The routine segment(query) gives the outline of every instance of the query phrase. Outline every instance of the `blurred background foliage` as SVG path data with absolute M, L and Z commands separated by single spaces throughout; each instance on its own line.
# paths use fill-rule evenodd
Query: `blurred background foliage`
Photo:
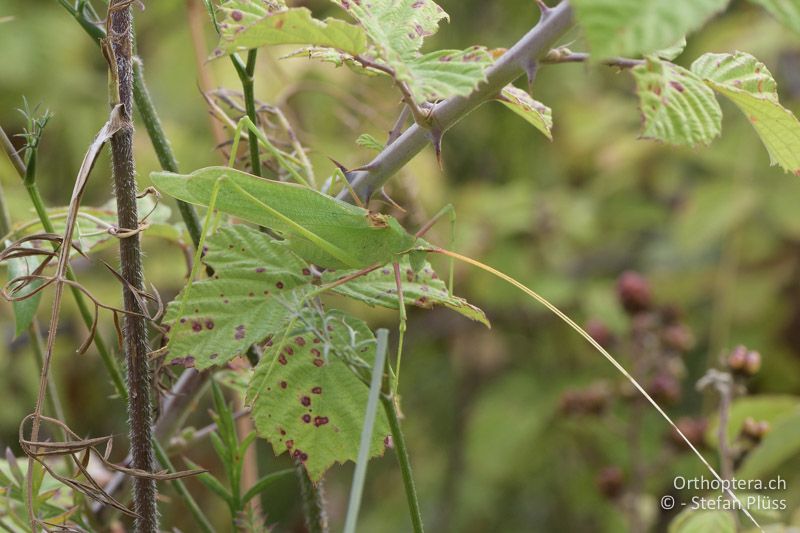
M 548 297 L 580 322 L 599 318 L 618 335 L 625 335 L 627 319 L 615 297 L 615 279 L 626 269 L 638 270 L 651 282 L 657 301 L 679 308 L 696 341 L 683 360 L 688 370 L 680 396 L 668 411 L 676 417 L 710 415 L 715 400 L 695 392 L 693 384 L 726 351 L 740 343 L 761 351 L 764 367 L 750 387 L 757 394 L 800 394 L 800 179 L 770 167 L 767 155 L 745 118 L 726 101 L 723 134 L 710 148 L 678 149 L 637 139 L 639 117 L 631 76 L 600 66 L 560 65 L 540 68 L 533 96 L 554 109 L 553 143 L 497 104 L 485 104 L 445 135 L 442 172 L 431 149 L 418 156 L 389 186 L 389 195 L 408 210 L 398 214 L 406 226 L 414 229 L 449 201 L 459 212 L 455 249 L 507 272 Z M 491 331 L 446 311 L 411 311 L 401 393 L 413 463 L 425 517 L 432 531 L 620 531 L 624 515 L 598 489 L 598 474 L 615 465 L 631 478 L 629 446 L 608 417 L 568 420 L 558 408 L 565 391 L 601 380 L 617 383 L 613 369 L 560 322 L 504 284 L 480 272 L 458 266 L 456 291 L 484 309 L 494 324 Z M 55 0 L 0 0 L 0 15 L 14 18 L 0 25 L 0 123 L 10 134 L 22 131 L 22 97 L 55 113 L 42 142 L 38 180 L 50 206 L 66 205 L 83 152 L 107 115 L 106 66 L 97 48 Z M 354 140 L 365 131 L 383 140 L 398 113 L 399 96 L 385 79 L 361 79 L 347 69 L 296 59 L 280 60 L 292 48 L 261 51 L 256 79 L 257 98 L 283 108 L 312 156 L 319 177 L 332 173 L 331 157 L 351 168 L 366 163 L 373 155 Z M 222 162 L 201 91 L 200 68 L 211 87 L 239 88 L 230 61 L 206 61 L 215 39 L 200 1 L 150 2 L 136 13 L 138 46 L 152 94 L 183 171 Z M 748 51 L 766 63 L 776 77 L 783 104 L 800 113 L 800 40 L 751 4 L 737 2 L 696 36 L 676 62 L 685 66 L 703 52 Z M 70 424 L 80 435 L 120 434 L 117 454 L 123 451 L 126 418 L 122 401 L 109 400 L 112 390 L 93 347 L 82 357 L 73 353 L 86 331 L 67 297 L 54 372 Z M 539 16 L 531 0 L 440 0 L 451 18 L 429 47 L 510 46 Z M 16 449 L 18 420 L 32 410 L 38 373 L 26 337 L 15 339 L 11 307 L 0 304 L 0 445 Z M 388 532 L 409 530 L 400 475 L 391 457 L 370 464 L 361 530 Z M 182 249 L 166 240 L 144 236 L 146 276 L 166 301 L 178 291 L 187 276 Z M 295 489 L 289 480 L 267 491 L 262 501 L 269 522 L 280 522 L 277 531 L 302 530 Z M 0 160 L 0 179 L 16 224 L 35 218 L 15 171 L 3 156 Z M 646 491 L 655 496 L 668 493 L 673 476 L 700 474 L 696 461 L 685 455 L 647 477 Z M 339 466 L 328 476 L 327 491 L 333 525 L 342 524 L 351 471 Z M 77 274 L 107 302 L 119 301 L 118 287 L 99 266 L 78 261 Z M 656 461 L 670 431 L 649 411 L 643 419 L 643 457 Z M 102 206 L 111 195 L 109 164 L 105 155 L 94 171 L 84 204 Z M 136 153 L 141 189 L 158 163 L 143 128 L 137 130 Z M 174 493 L 165 485 L 164 522 L 189 532 L 193 524 Z M 215 523 L 225 529 L 227 511 L 193 480 L 188 482 Z M 800 501 L 800 471 L 797 460 L 781 466 L 793 510 Z M 183 452 L 200 464 L 218 471 L 207 442 Z M 394 327 L 395 313 L 353 307 L 377 326 Z M 270 470 L 284 464 L 259 442 L 260 463 Z M 328 1 L 302 1 L 319 16 L 337 14 Z M 439 225 L 430 240 L 447 244 L 447 224 Z M 575 31 L 561 43 L 582 51 L 581 36 Z M 207 424 L 205 397 L 191 422 Z M 102 334 L 114 339 L 110 317 L 103 317 Z M 99 255 L 115 263 L 113 248 Z M 46 295 L 40 309 L 43 318 L 50 305 Z

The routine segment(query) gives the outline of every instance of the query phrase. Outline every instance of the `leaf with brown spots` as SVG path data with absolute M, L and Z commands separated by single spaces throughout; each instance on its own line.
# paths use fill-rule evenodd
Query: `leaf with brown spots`
M 483 311 L 462 298 L 449 294 L 445 282 L 440 279 L 428 262 L 424 262 L 421 268 L 415 273 L 406 255 L 400 259 L 401 270 L 403 275 L 401 280 L 405 304 L 428 309 L 437 306 L 443 306 L 490 327 L 490 323 Z M 363 302 L 369 305 L 398 309 L 398 300 L 395 276 L 391 264 L 357 278 L 335 288 L 335 292 Z M 352 272 L 338 271 L 334 273 L 326 272 L 323 276 L 323 281 L 331 282 L 346 276 Z
M 270 442 L 277 455 L 286 452 L 304 464 L 312 480 L 318 481 L 333 464 L 356 460 L 369 389 L 350 367 L 366 372 L 374 360 L 376 343 L 372 333 L 363 322 L 337 311 L 331 311 L 322 316 L 309 317 L 299 329 L 285 336 L 284 342 L 276 341 L 265 354 L 255 372 L 248 391 L 248 402 L 252 407 L 252 414 L 258 434 Z M 385 415 L 381 410 L 376 419 L 370 456 L 382 455 L 389 429 Z
M 733 102 L 746 116 L 760 137 L 770 156 L 771 165 L 777 164 L 786 171 L 800 176 L 800 122 L 794 114 L 780 104 L 775 81 L 767 67 L 750 54 L 739 52 L 733 54 L 705 54 L 696 60 L 691 67 L 693 72 L 704 80 L 707 85 Z
M 209 239 L 205 263 L 216 271 L 215 278 L 194 282 L 186 289 L 189 293 L 183 305 L 183 316 L 178 316 L 183 298 L 180 294 L 168 307 L 165 321 L 169 328 L 169 360 L 187 363 L 200 369 L 224 364 L 237 355 L 244 353 L 251 344 L 260 342 L 268 336 L 284 329 L 288 318 L 306 293 L 312 289 L 306 264 L 279 242 L 245 225 L 224 226 Z

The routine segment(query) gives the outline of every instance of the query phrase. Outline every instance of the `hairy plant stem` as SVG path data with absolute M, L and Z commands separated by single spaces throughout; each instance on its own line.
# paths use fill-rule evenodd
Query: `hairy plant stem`
M 480 105 L 496 96 L 504 86 L 519 78 L 523 73 L 531 71 L 539 57 L 548 52 L 555 41 L 564 35 L 573 25 L 571 8 L 568 1 L 563 1 L 557 6 L 544 12 L 538 24 L 507 51 L 486 71 L 486 82 L 482 83 L 469 96 L 450 98 L 434 106 L 426 120 L 430 128 L 413 123 L 396 141 L 389 145 L 360 170 L 348 172 L 348 179 L 361 200 L 365 201 L 433 140 L 437 142 L 441 135 Z M 353 202 L 349 191 L 346 187 L 338 196 L 340 200 Z
M 407 502 L 409 507 L 410 516 L 415 533 L 422 533 L 424 530 L 420 507 L 418 500 L 409 457 L 403 432 L 401 427 L 396 405 L 393 397 L 382 395 L 381 400 L 389 422 L 394 447 L 399 466 L 401 470 Z
M 205 533 L 214 533 L 214 529 L 188 490 L 183 481 L 179 479 L 174 479 L 172 483 L 176 490 L 187 506 L 190 512 L 197 523 L 199 529 Z M 170 461 L 167 453 L 158 441 L 154 438 L 153 443 L 156 456 L 161 465 L 171 473 L 175 473 L 177 471 Z
M 139 233 L 120 239 L 121 276 L 130 285 L 123 289 L 124 308 L 127 312 L 123 324 L 123 344 L 126 361 L 129 394 L 128 407 L 130 443 L 133 467 L 148 472 L 154 472 L 154 462 L 151 438 L 151 424 L 150 371 L 148 361 L 147 323 L 133 290 L 143 290 L 144 286 Z M 119 227 L 124 230 L 138 228 L 137 195 L 133 149 L 133 70 L 132 59 L 133 36 L 131 4 L 126 0 L 114 0 L 109 6 L 110 45 L 117 70 L 110 79 L 117 82 L 117 94 L 112 96 L 112 106 L 118 103 L 123 106 L 125 124 L 111 139 L 112 166 Z M 137 533 L 156 533 L 158 529 L 158 512 L 156 500 L 156 485 L 153 479 L 137 477 L 133 480 L 134 495 L 133 508 L 137 515 L 134 526 Z
M 315 484 L 310 479 L 302 463 L 296 460 L 295 468 L 300 484 L 303 508 L 307 528 L 309 533 L 328 533 L 329 529 L 327 513 L 325 507 L 324 484 L 323 479 Z
M 56 234 L 55 228 L 50 219 L 43 199 L 41 195 L 32 170 L 29 171 L 25 165 L 17 155 L 4 130 L 0 127 L 0 137 L 3 147 L 18 173 L 24 184 L 28 195 L 45 232 Z M 112 381 L 115 391 L 120 398 L 127 400 L 128 395 L 121 369 L 117 361 L 98 332 L 94 335 L 93 340 L 103 363 Z M 91 332 L 94 322 L 94 316 L 80 290 L 70 284 L 70 289 L 81 317 L 87 327 Z M 69 281 L 76 281 L 77 279 L 71 267 L 67 267 L 65 275 Z M 8 234 L 11 228 L 3 233 Z M 54 250 L 58 246 L 54 244 Z

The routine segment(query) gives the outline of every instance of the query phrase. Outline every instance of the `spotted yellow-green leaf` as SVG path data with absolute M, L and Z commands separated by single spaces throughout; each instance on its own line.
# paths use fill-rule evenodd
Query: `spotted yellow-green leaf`
M 706 54 L 697 59 L 691 67 L 693 72 L 703 79 L 712 88 L 732 101 L 746 116 L 760 137 L 770 156 L 771 164 L 776 164 L 785 170 L 800 176 L 800 123 L 795 115 L 780 104 L 775 81 L 766 66 L 751 55 L 741 52 L 733 54 Z
M 208 249 L 204 260 L 215 272 L 212 278 L 192 283 L 183 290 L 189 292 L 184 301 L 183 292 L 168 306 L 165 322 L 169 329 L 169 361 L 203 369 L 222 364 L 245 352 L 250 345 L 261 342 L 267 337 L 284 328 L 288 317 L 302 304 L 303 296 L 311 290 L 311 273 L 307 265 L 290 251 L 285 245 L 252 228 L 243 225 L 224 226 L 208 239 Z
M 615 56 L 634 56 L 647 55 L 674 45 L 680 38 L 702 27 L 709 18 L 725 9 L 730 0 L 571 0 L 577 21 L 584 32 L 594 59 L 603 59 Z
M 681 67 L 654 57 L 648 57 L 644 64 L 632 69 L 640 101 L 640 109 L 643 119 L 641 136 L 677 145 L 707 145 L 720 133 L 722 113 L 714 94 L 698 76 Z
M 427 261 L 415 272 L 408 257 L 404 255 L 399 262 L 401 277 L 401 285 L 403 292 L 403 298 L 406 304 L 428 309 L 437 306 L 443 306 L 490 327 L 490 323 L 482 310 L 472 305 L 462 298 L 449 294 L 445 283 L 439 277 Z M 335 288 L 335 292 L 363 302 L 369 305 L 398 309 L 397 285 L 393 265 L 387 265 L 366 275 L 357 278 Z M 336 271 L 323 274 L 323 282 L 332 282 L 353 272 Z
M 363 29 L 357 26 L 332 17 L 323 21 L 315 19 L 307 8 L 296 8 L 274 11 L 268 11 L 259 17 L 255 14 L 237 9 L 226 8 L 219 23 L 220 39 L 213 56 L 219 57 L 238 51 L 256 48 L 267 45 L 291 44 L 330 47 L 355 55 L 365 51 L 367 44 L 366 36 Z
M 482 47 L 472 47 L 465 50 L 442 50 L 425 54 L 420 53 L 424 38 L 437 32 L 440 21 L 449 19 L 441 7 L 431 0 L 333 0 L 349 13 L 364 29 L 372 45 L 365 55 L 371 61 L 388 69 L 396 80 L 406 83 L 415 100 L 420 103 L 427 101 L 469 94 L 485 77 L 485 71 L 492 61 L 491 55 Z
M 524 119 L 545 135 L 548 139 L 552 140 L 552 113 L 550 108 L 532 98 L 529 93 L 512 85 L 507 85 L 501 92 L 497 99 L 515 113 Z
M 800 0 L 750 0 L 766 9 L 772 16 L 789 28 L 800 34 Z
M 360 436 L 367 404 L 369 388 L 351 369 L 355 364 L 367 377 L 375 356 L 376 344 L 374 336 L 363 322 L 336 311 L 298 320 L 297 328 L 284 336 L 276 337 L 257 367 L 248 391 L 248 402 L 252 408 L 252 415 L 258 434 L 270 442 L 276 454 L 288 453 L 303 464 L 312 480 L 318 481 L 328 469 L 336 463 L 355 461 L 358 455 Z M 382 454 L 389 431 L 385 413 L 378 411 L 370 451 L 370 457 Z

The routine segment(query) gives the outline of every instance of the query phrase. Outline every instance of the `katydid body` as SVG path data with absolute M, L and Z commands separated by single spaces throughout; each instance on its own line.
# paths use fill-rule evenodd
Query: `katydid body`
M 400 340 L 393 384 L 394 393 L 398 384 L 399 367 L 406 316 L 398 260 L 404 254 L 411 254 L 412 266 L 422 253 L 438 253 L 477 267 L 509 283 L 546 307 L 585 339 L 613 365 L 643 396 L 679 435 L 714 477 L 721 482 L 721 477 L 660 406 L 627 370 L 586 332 L 565 314 L 543 297 L 513 278 L 476 260 L 429 244 L 420 237 L 431 225 L 425 225 L 417 235 L 410 234 L 392 216 L 377 214 L 326 195 L 306 186 L 269 180 L 227 167 L 208 167 L 187 175 L 157 172 L 151 174 L 151 180 L 162 192 L 189 203 L 209 207 L 206 225 L 211 221 L 210 211 L 216 209 L 255 224 L 267 227 L 281 234 L 295 253 L 308 262 L 327 269 L 347 268 L 361 270 L 356 274 L 350 273 L 332 284 L 322 286 L 314 295 L 382 266 L 391 264 L 395 270 L 400 318 Z M 739 502 L 733 491 L 727 490 L 728 495 Z M 746 515 L 752 520 L 746 509 L 742 507 Z M 447 212 L 445 208 L 437 217 Z

